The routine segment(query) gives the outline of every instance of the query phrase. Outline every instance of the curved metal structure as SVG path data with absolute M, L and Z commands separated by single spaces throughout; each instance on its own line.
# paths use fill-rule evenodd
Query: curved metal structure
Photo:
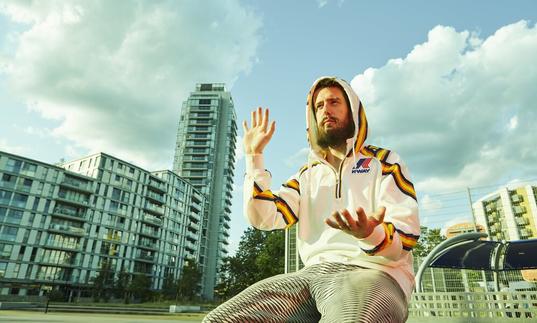
M 481 238 L 484 238 L 488 236 L 486 233 L 475 232 L 471 232 L 458 235 L 442 242 L 433 249 L 424 260 L 420 266 L 416 275 L 416 292 L 422 292 L 421 282 L 423 274 L 426 268 L 439 257 L 444 253 L 454 247 L 473 242 Z

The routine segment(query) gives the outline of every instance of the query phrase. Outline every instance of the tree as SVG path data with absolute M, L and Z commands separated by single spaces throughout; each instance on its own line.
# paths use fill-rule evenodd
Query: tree
M 201 271 L 197 263 L 192 259 L 187 259 L 182 269 L 181 275 L 177 283 L 177 294 L 179 298 L 186 300 L 191 300 L 199 294 L 201 288 L 200 284 L 202 275 Z
M 228 298 L 235 295 L 252 284 L 258 281 L 284 272 L 284 252 L 285 244 L 284 242 L 285 234 L 283 230 L 270 231 L 263 231 L 252 228 L 248 228 L 244 233 L 239 244 L 239 247 L 235 256 L 223 258 L 224 263 L 221 267 L 219 273 L 220 282 L 216 287 L 216 294 L 221 298 Z
M 176 295 L 177 291 L 177 284 L 172 273 L 168 273 L 164 278 L 163 287 L 162 285 L 161 293 L 163 298 L 166 299 L 174 299 Z
M 139 301 L 144 302 L 150 299 L 152 295 L 151 289 L 151 279 L 147 275 L 141 274 L 136 274 L 132 280 L 129 285 L 128 290 L 132 296 L 136 299 L 141 300 Z
M 129 299 L 128 298 L 129 276 L 126 272 L 124 267 L 122 267 L 116 278 L 114 282 L 114 297 L 120 299 L 118 298 L 123 298 L 125 303 L 127 304 Z
M 425 226 L 421 226 L 421 233 L 420 238 L 417 244 L 413 250 L 413 254 L 415 257 L 422 258 L 426 257 L 432 250 L 435 247 L 443 241 L 446 240 L 446 236 L 441 235 L 440 229 L 429 229 Z
M 110 299 L 110 288 L 113 284 L 113 278 L 114 276 L 111 269 L 111 265 L 108 258 L 103 258 L 101 266 L 97 276 L 93 280 L 93 297 L 94 301 L 98 302 L 102 300 L 106 302 Z

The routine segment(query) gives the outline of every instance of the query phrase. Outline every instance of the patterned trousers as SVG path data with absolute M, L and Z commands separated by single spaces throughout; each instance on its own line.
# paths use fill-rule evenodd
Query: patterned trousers
M 213 310 L 204 318 L 203 322 L 233 323 L 268 322 L 332 322 L 336 323 L 349 322 L 383 322 L 390 323 L 405 322 L 408 315 L 406 297 L 397 282 L 387 274 L 377 270 L 364 268 L 359 266 L 339 263 L 322 263 L 304 268 L 297 272 L 274 276 L 256 283 Z

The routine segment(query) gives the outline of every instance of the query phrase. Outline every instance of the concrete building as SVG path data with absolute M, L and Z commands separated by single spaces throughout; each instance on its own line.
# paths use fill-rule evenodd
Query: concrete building
M 522 240 L 526 239 L 537 238 L 537 186 L 527 185 L 512 188 L 504 187 L 480 199 L 473 204 L 473 208 L 477 223 L 483 225 L 491 240 Z
M 231 210 L 237 129 L 236 118 L 233 101 L 230 93 L 226 91 L 224 84 L 197 84 L 196 89 L 183 104 L 178 130 L 173 170 L 182 177 L 188 180 L 207 197 L 202 223 L 202 239 L 200 255 L 200 262 L 203 267 L 203 286 L 202 293 L 205 298 L 212 299 L 217 278 L 217 271 L 223 257 L 227 256 L 228 252 L 229 225 Z
M 117 273 L 123 270 L 131 277 L 136 274 L 147 275 L 152 279 L 152 289 L 160 289 L 167 274 L 178 278 L 185 260 L 190 259 L 198 260 L 200 255 L 201 221 L 205 203 L 204 195 L 181 177 L 170 171 L 151 172 L 109 155 L 100 153 L 59 165 L 53 165 L 0 151 L 0 295 L 42 295 L 44 290 L 57 289 L 70 297 L 89 296 L 92 279 L 96 277 L 105 262 L 109 264 L 112 272 Z

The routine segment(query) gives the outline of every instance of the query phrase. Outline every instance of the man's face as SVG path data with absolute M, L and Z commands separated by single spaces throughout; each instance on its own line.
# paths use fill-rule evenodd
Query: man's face
M 316 120 L 319 135 L 318 144 L 323 148 L 339 146 L 345 142 L 347 138 L 353 137 L 354 131 L 354 124 L 351 119 L 350 112 L 350 108 L 347 104 L 344 93 L 337 87 L 327 87 L 314 92 L 313 98 Z

